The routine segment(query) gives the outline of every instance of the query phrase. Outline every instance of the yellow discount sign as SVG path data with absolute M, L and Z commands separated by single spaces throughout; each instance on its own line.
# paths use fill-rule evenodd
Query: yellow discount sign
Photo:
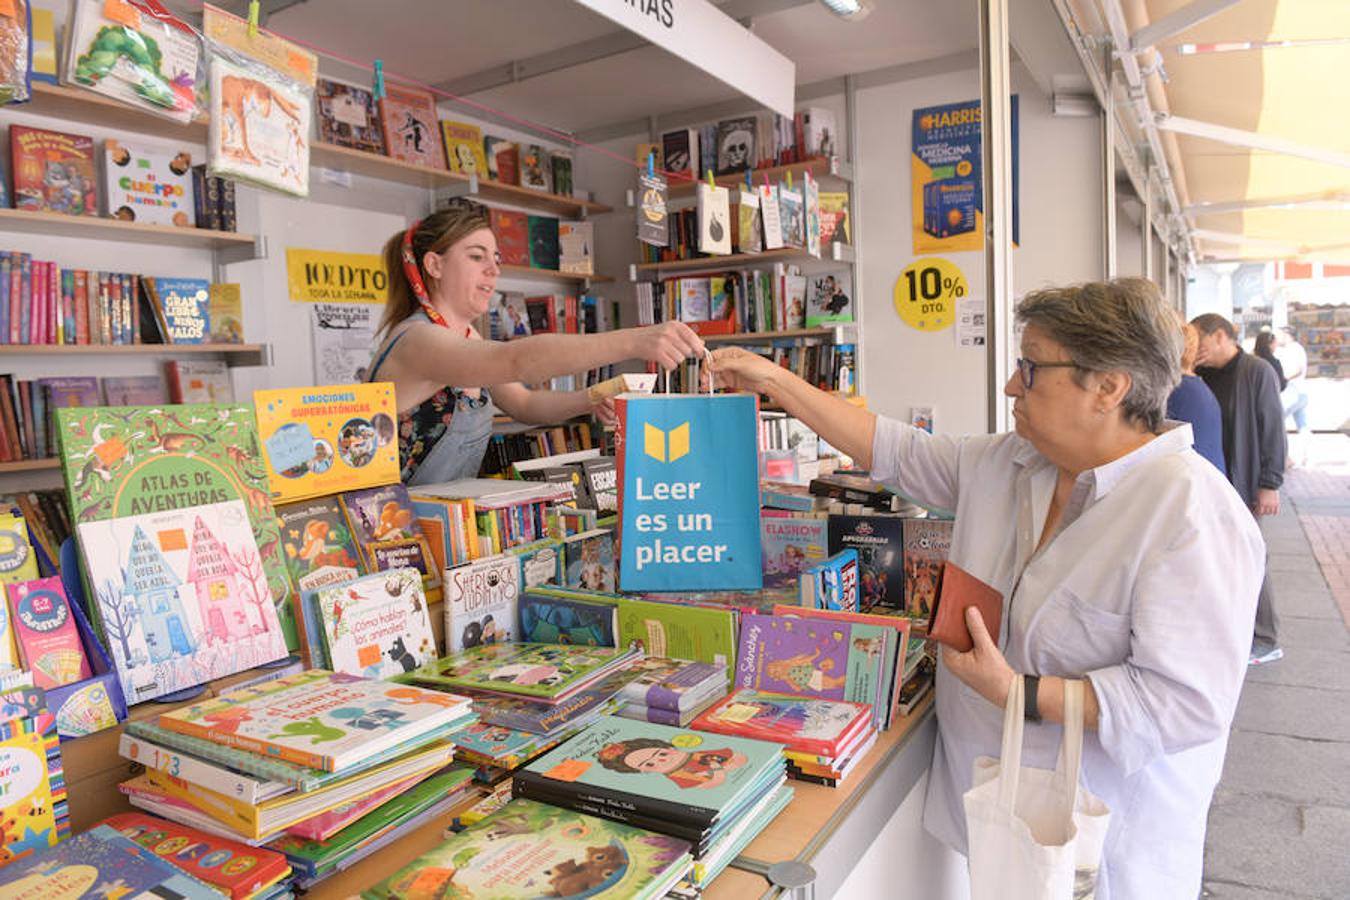
M 958 300 L 968 295 L 968 284 L 958 267 L 944 259 L 931 257 L 918 260 L 907 267 L 896 281 L 893 292 L 894 304 L 901 319 L 914 328 L 923 331 L 939 331 L 949 327 L 955 322 L 955 307 Z
M 344 253 L 287 247 L 286 252 L 289 296 L 293 301 L 308 302 L 357 303 L 384 304 L 388 296 L 388 277 L 382 256 L 372 254 Z

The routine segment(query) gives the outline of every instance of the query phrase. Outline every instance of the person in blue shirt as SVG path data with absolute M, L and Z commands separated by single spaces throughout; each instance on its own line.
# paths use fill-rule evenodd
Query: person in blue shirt
M 1181 362 L 1182 377 L 1180 383 L 1169 395 L 1166 406 L 1166 418 L 1190 423 L 1193 431 L 1194 449 L 1218 468 L 1221 473 L 1227 475 L 1222 444 L 1222 418 L 1218 402 L 1212 391 L 1194 371 L 1199 339 L 1198 330 L 1192 325 L 1186 323 L 1183 327 L 1184 347 Z

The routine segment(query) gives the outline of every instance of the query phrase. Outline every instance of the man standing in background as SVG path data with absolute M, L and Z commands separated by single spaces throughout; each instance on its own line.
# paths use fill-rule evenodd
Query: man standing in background
M 1196 362 L 1197 372 L 1215 395 L 1221 411 L 1223 448 L 1229 481 L 1258 518 L 1277 515 L 1286 457 L 1283 411 L 1275 368 L 1240 349 L 1232 322 L 1212 312 L 1195 318 L 1191 323 L 1200 332 Z M 1278 625 L 1268 567 L 1259 594 L 1250 664 L 1254 665 L 1279 660 L 1284 654 L 1278 643 Z
M 1276 344 L 1275 353 L 1282 365 L 1287 384 L 1280 397 L 1286 417 L 1292 417 L 1298 437 L 1289 442 L 1290 457 L 1289 464 L 1293 466 L 1304 466 L 1307 460 L 1307 442 L 1310 431 L 1307 421 L 1308 396 L 1306 383 L 1308 358 L 1306 351 L 1287 327 L 1276 330 Z

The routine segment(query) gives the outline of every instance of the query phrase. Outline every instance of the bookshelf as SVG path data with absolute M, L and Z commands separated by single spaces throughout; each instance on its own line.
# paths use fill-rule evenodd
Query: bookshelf
M 191 356 L 222 355 L 230 366 L 260 366 L 270 364 L 272 353 L 271 344 L 219 344 L 205 343 L 199 344 L 62 345 L 44 344 L 0 344 L 0 357 L 51 356 L 81 357 L 88 356 Z
M 659 279 L 666 275 L 717 271 L 726 269 L 747 268 L 778 263 L 793 263 L 801 265 L 833 263 L 847 264 L 854 262 L 854 251 L 851 245 L 835 243 L 828 246 L 828 252 L 822 247 L 822 256 L 818 258 L 801 248 L 785 248 L 758 252 L 704 257 L 664 262 L 638 263 L 630 265 L 630 280 L 634 281 Z
M 50 470 L 54 471 L 60 469 L 60 459 L 53 457 L 37 458 L 6 462 L 0 462 L 0 474 L 23 473 Z
M 132 243 L 222 250 L 237 248 L 246 252 L 256 247 L 261 240 L 255 235 L 198 228 L 168 226 L 125 221 L 116 219 L 17 209 L 0 209 L 0 230 L 44 235 L 109 240 Z
M 736 344 L 812 338 L 823 338 L 841 342 L 847 342 L 855 339 L 852 333 L 853 323 L 842 323 L 838 325 L 796 329 L 756 332 L 738 332 L 727 334 L 701 335 L 704 344 Z
M 502 277 L 530 280 L 540 280 L 565 281 L 579 283 L 604 283 L 613 282 L 614 278 L 607 276 L 594 274 L 588 275 L 524 266 L 504 264 L 499 267 Z
M 850 182 L 853 178 L 852 165 L 836 157 L 815 157 L 792 164 L 751 170 L 753 183 L 760 186 L 766 178 L 772 183 L 783 181 L 789 173 L 795 182 L 799 182 L 803 172 L 808 172 L 818 180 L 827 176 Z M 697 180 L 669 179 L 667 192 L 669 199 L 692 197 L 696 190 Z M 745 187 L 745 172 L 713 177 L 719 186 L 735 189 Z

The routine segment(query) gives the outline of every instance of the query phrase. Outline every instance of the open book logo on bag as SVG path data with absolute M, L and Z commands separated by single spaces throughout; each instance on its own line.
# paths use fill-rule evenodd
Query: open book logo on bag
M 644 423 L 644 450 L 647 455 L 661 462 L 673 462 L 687 455 L 690 450 L 690 429 L 688 421 L 666 432 L 648 423 Z

